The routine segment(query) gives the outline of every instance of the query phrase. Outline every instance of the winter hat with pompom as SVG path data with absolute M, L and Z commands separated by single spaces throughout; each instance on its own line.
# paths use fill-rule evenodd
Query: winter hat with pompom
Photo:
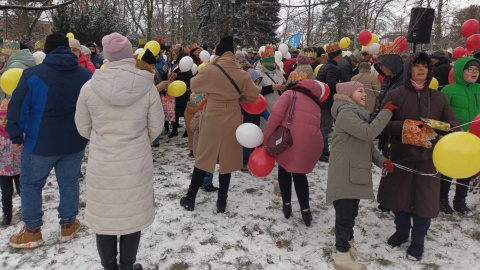
M 351 81 L 349 82 L 341 83 L 337 83 L 336 86 L 336 90 L 338 94 L 342 94 L 347 96 L 350 97 L 358 88 L 363 87 L 364 87 L 363 84 L 355 81 Z
M 110 62 L 119 61 L 123 59 L 132 58 L 132 54 L 133 50 L 132 46 L 129 40 L 121 34 L 114 32 L 113 34 L 107 35 L 102 38 L 103 54 L 104 58 L 109 60 Z
M 77 39 L 73 38 L 69 38 L 69 47 L 72 49 L 76 49 L 80 51 L 81 53 L 82 51 L 81 45 L 80 43 Z

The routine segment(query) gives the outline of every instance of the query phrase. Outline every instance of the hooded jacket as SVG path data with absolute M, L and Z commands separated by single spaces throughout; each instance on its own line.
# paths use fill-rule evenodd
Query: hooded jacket
M 87 140 L 78 133 L 74 120 L 75 110 L 78 97 L 83 84 L 91 78 L 91 72 L 78 66 L 77 59 L 68 46 L 60 46 L 48 54 L 42 64 L 24 70 L 16 90 L 14 91 L 8 107 L 8 120 L 6 129 L 13 144 L 19 144 L 24 143 L 25 149 L 34 155 L 47 156 L 57 156 L 71 154 L 79 152 L 85 148 Z
M 454 67 L 454 83 L 446 86 L 441 90 L 446 96 L 449 103 L 459 121 L 463 124 L 472 121 L 474 117 L 480 114 L 480 84 L 476 83 L 467 83 L 463 78 L 463 71 L 466 64 L 471 61 L 475 61 L 480 63 L 480 60 L 474 58 L 464 57 L 456 60 Z M 469 125 L 462 126 L 464 131 L 468 131 Z
M 454 126 L 459 124 L 444 94 L 438 91 L 428 88 L 433 76 L 433 64 L 426 53 L 416 53 L 406 59 L 404 75 L 404 85 L 388 93 L 381 106 L 382 109 L 388 101 L 392 101 L 398 108 L 384 130 L 384 133 L 390 136 L 390 149 L 386 153 L 392 162 L 396 163 L 426 174 L 433 174 L 437 172 L 432 160 L 432 154 L 437 140 L 432 141 L 433 147 L 427 148 L 403 144 L 401 139 L 403 124 L 406 119 L 416 120 L 422 117 L 447 122 Z M 383 206 L 394 211 L 400 211 L 413 213 L 422 218 L 435 218 L 439 212 L 440 181 L 436 178 L 426 175 L 422 175 L 395 168 L 394 172 L 387 175 L 381 179 L 378 194 L 378 202 Z M 416 91 L 411 82 L 411 70 L 416 59 L 421 58 L 426 60 L 428 64 L 427 80 L 423 89 Z
M 87 204 L 85 212 L 85 222 L 96 234 L 115 235 L 124 235 L 139 231 L 149 226 L 153 221 L 155 216 L 153 178 L 153 164 L 150 143 L 161 133 L 164 123 L 164 114 L 156 88 L 153 83 L 154 76 L 151 72 L 137 69 L 134 58 L 106 63 L 104 69 L 96 71 L 91 80 L 83 86 L 76 107 L 75 122 L 79 132 L 85 138 L 90 140 L 86 180 Z
M 13 68 L 17 68 L 26 69 L 30 67 L 36 66 L 36 62 L 35 59 L 28 49 L 23 49 L 12 54 L 6 62 L 5 67 L 5 71 L 6 71 Z
M 452 67 L 449 62 L 448 59 L 441 59 L 435 64 L 434 65 L 434 76 L 438 81 L 439 82 L 439 86 L 438 90 L 443 90 L 441 89 L 449 84 L 448 80 L 448 76 L 450 71 Z
M 396 54 L 387 54 L 385 55 L 380 55 L 377 59 L 376 63 L 374 65 L 375 70 L 384 78 L 384 80 L 381 86 L 381 91 L 379 101 L 382 104 L 383 100 L 390 91 L 403 85 L 404 81 L 404 64 L 400 56 Z M 380 70 L 379 64 L 384 65 L 392 71 L 393 75 L 388 79 L 381 69 Z

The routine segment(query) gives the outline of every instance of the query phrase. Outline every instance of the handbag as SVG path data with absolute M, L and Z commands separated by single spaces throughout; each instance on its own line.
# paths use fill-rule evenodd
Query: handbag
M 293 91 L 292 103 L 291 104 L 287 120 L 287 123 L 286 127 L 281 124 L 276 128 L 274 132 L 270 135 L 267 141 L 266 150 L 268 154 L 272 156 L 276 156 L 282 153 L 286 150 L 293 145 L 293 139 L 289 129 L 289 126 L 293 118 L 293 114 L 296 98 L 296 91 Z

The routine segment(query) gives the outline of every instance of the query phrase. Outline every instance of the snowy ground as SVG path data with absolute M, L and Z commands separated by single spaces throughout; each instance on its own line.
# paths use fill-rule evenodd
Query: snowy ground
M 193 159 L 187 157 L 187 139 L 179 137 L 172 139 L 162 136 L 161 147 L 153 150 L 155 162 L 155 193 L 157 208 L 156 219 L 152 226 L 143 231 L 137 260 L 147 269 L 333 269 L 332 257 L 334 250 L 334 211 L 332 206 L 325 204 L 325 192 L 327 180 L 327 165 L 319 162 L 313 173 L 309 174 L 311 205 L 314 221 L 309 229 L 303 223 L 295 194 L 293 194 L 293 217 L 288 220 L 284 219 L 281 209 L 281 199 L 273 195 L 273 184 L 276 172 L 265 179 L 259 179 L 245 173 L 237 172 L 233 173 L 226 214 L 217 214 L 215 210 L 216 194 L 199 191 L 195 211 L 189 212 L 182 209 L 178 200 L 185 194 L 191 175 Z M 377 203 L 373 201 L 362 201 L 355 231 L 358 248 L 362 251 L 372 254 L 373 260 L 367 264 L 367 269 L 480 269 L 480 195 L 469 194 L 468 204 L 474 208 L 474 215 L 470 217 L 448 216 L 442 215 L 433 221 L 427 238 L 424 259 L 420 262 L 409 261 L 405 257 L 408 244 L 404 244 L 401 248 L 391 249 L 385 241 L 394 231 L 393 217 L 376 210 Z M 59 227 L 57 217 L 58 187 L 53 174 L 48 179 L 43 195 L 45 211 L 43 233 L 45 245 L 33 250 L 16 250 L 7 245 L 9 236 L 19 231 L 23 224 L 20 220 L 20 201 L 17 195 L 14 199 L 14 225 L 0 228 L 0 269 L 101 269 L 93 232 L 85 226 L 81 227 L 77 237 L 68 243 L 58 242 Z M 81 182 L 80 214 L 78 218 L 82 223 L 85 204 L 85 183 Z M 374 176 L 375 186 L 379 185 L 380 171 L 376 170 Z M 218 185 L 217 173 L 213 182 Z

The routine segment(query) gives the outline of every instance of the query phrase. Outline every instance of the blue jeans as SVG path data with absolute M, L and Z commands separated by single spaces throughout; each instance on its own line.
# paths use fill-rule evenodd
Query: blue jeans
M 206 172 L 205 175 L 203 183 L 204 186 L 211 186 L 213 181 L 213 174 L 208 172 Z
M 244 166 L 248 165 L 248 161 L 251 154 L 253 152 L 254 148 L 250 148 L 242 147 L 243 149 L 243 164 Z
M 29 229 L 33 229 L 43 225 L 42 219 L 43 215 L 42 206 L 42 190 L 51 171 L 54 167 L 60 194 L 60 200 L 58 209 L 60 224 L 67 224 L 74 223 L 78 213 L 79 201 L 79 178 L 80 168 L 84 154 L 84 150 L 73 154 L 58 156 L 43 156 L 33 155 L 25 149 L 22 152 L 20 184 L 23 220 Z
M 395 216 L 395 220 L 394 220 L 396 227 L 396 231 L 400 233 L 405 235 L 409 235 L 411 230 L 412 242 L 418 244 L 424 244 L 425 238 L 431 224 L 431 218 L 425 218 L 419 217 L 413 213 L 405 212 L 394 212 Z M 413 219 L 413 228 L 412 225 L 412 217 Z
M 153 145 L 160 145 L 160 136 L 159 136 L 153 141 Z

